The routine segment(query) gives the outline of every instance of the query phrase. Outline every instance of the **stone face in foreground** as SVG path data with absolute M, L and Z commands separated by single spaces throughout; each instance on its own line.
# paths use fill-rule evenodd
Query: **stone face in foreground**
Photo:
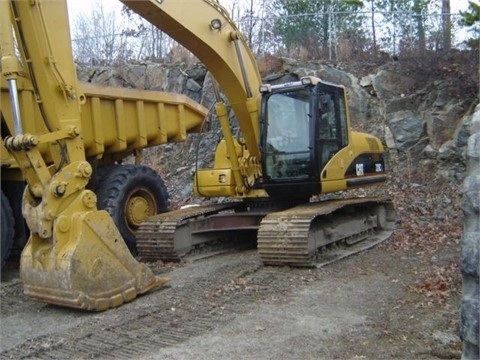
M 480 359 L 479 344 L 479 320 L 480 316 L 479 305 L 479 271 L 480 267 L 479 256 L 480 231 L 479 230 L 480 200 L 479 196 L 480 192 L 480 106 L 477 106 L 476 111 L 472 119 L 471 130 L 472 134 L 468 140 L 467 155 L 468 159 L 467 174 L 464 184 L 463 209 L 465 214 L 464 231 L 461 247 L 461 268 L 463 280 L 463 296 L 460 309 L 460 332 L 463 343 L 463 359 Z

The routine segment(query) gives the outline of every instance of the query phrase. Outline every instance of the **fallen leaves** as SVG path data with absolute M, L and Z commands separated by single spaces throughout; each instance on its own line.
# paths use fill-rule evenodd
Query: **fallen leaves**
M 416 293 L 426 296 L 430 301 L 425 305 L 431 305 L 431 300 L 441 304 L 445 303 L 447 299 L 451 296 L 452 292 L 456 292 L 460 291 L 460 271 L 457 261 L 445 266 L 434 266 L 431 270 L 431 274 L 421 281 L 419 281 L 409 288 L 410 291 Z

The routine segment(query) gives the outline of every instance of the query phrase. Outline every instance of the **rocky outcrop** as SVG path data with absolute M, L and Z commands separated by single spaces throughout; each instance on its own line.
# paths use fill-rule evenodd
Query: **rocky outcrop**
M 109 86 L 113 86 L 139 89 L 156 90 L 166 92 L 182 93 L 188 96 L 197 102 L 201 102 L 203 91 L 203 82 L 207 72 L 203 66 L 199 65 L 188 67 L 184 64 L 169 65 L 153 63 L 143 63 L 117 67 L 78 67 L 77 72 L 78 78 L 83 81 Z
M 440 175 L 452 180 L 463 180 L 466 161 L 467 140 L 472 119 L 472 106 L 476 95 L 465 90 L 464 83 L 453 76 L 442 78 L 430 78 L 420 71 L 415 71 L 400 62 L 392 62 L 379 67 L 370 67 L 369 74 L 358 77 L 351 72 L 319 62 L 302 63 L 293 59 L 275 58 L 275 61 L 269 60 L 269 64 L 274 64 L 268 73 L 268 66 L 263 65 L 265 82 L 278 83 L 296 80 L 305 75 L 317 76 L 326 81 L 345 86 L 348 92 L 352 128 L 371 133 L 381 138 L 389 150 L 405 154 L 422 166 L 431 168 L 434 162 Z M 188 66 L 184 64 L 168 65 L 149 63 L 143 63 L 119 68 L 82 68 L 77 71 L 81 80 L 108 85 L 183 93 L 210 109 L 215 101 L 211 76 L 202 65 Z M 147 154 L 153 151 L 156 157 L 161 157 L 160 153 L 168 154 L 167 159 L 156 160 L 164 168 L 167 178 L 171 172 L 168 159 L 174 159 L 183 165 L 173 167 L 177 169 L 184 169 L 186 183 L 190 183 L 195 166 L 201 167 L 206 166 L 211 162 L 215 145 L 218 138 L 219 129 L 216 121 L 211 121 L 211 127 L 218 135 L 209 135 L 211 140 L 199 139 L 195 136 L 191 137 L 186 144 L 168 144 L 160 150 L 149 150 Z M 172 189 L 174 196 L 184 199 L 191 185 L 179 191 Z M 172 176 L 174 184 L 179 184 L 178 175 Z M 191 148 L 197 146 L 202 146 L 202 152 Z
M 376 73 L 362 79 L 360 85 L 366 87 L 371 86 L 374 94 L 381 102 L 382 113 L 392 132 L 392 142 L 388 144 L 390 148 L 412 151 L 416 154 L 428 145 L 429 151 L 436 150 L 443 159 L 447 156 L 453 156 L 464 157 L 467 130 L 470 119 L 469 110 L 474 100 L 473 96 L 459 96 L 459 84 L 453 83 L 451 79 L 439 80 L 433 80 L 429 82 L 419 81 L 412 77 L 400 74 L 393 69 L 387 70 L 383 69 Z M 446 155 L 447 148 L 452 150 Z
M 463 294 L 460 311 L 460 334 L 464 345 L 462 359 L 480 359 L 479 345 L 480 293 L 479 287 L 480 277 L 480 254 L 479 250 L 480 244 L 480 231 L 479 227 L 480 209 L 480 105 L 478 105 L 471 121 L 471 135 L 468 140 L 467 155 L 468 160 L 467 175 L 464 183 L 463 208 L 465 217 L 464 230 L 461 246 L 461 269 L 463 280 Z

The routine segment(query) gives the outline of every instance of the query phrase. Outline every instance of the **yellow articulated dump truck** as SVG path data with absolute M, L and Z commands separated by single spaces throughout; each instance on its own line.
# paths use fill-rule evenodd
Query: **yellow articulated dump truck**
M 211 72 L 217 83 L 215 108 L 223 136 L 214 152 L 213 168 L 198 169 L 194 178 L 194 192 L 201 197 L 224 197 L 232 201 L 165 212 L 166 194 L 161 180 L 145 168 L 114 165 L 119 160 L 148 146 L 184 139 L 187 132 L 198 130 L 206 110 L 182 97 L 140 91 L 97 88 L 77 83 L 71 52 L 66 7 L 63 1 L 1 1 L 2 91 L 9 96 L 2 96 L 2 184 L 7 175 L 14 181 L 23 178 L 27 183 L 22 200 L 22 212 L 30 230 L 29 240 L 21 255 L 20 273 L 26 294 L 47 302 L 100 311 L 118 305 L 163 283 L 165 279 L 156 279 L 148 268 L 132 257 L 125 242 L 136 245 L 140 260 L 177 260 L 192 249 L 212 240 L 245 232 L 256 235 L 258 255 L 265 265 L 316 266 L 319 261 L 334 261 L 385 240 L 391 233 L 396 218 L 392 202 L 387 198 L 353 198 L 319 201 L 318 195 L 383 183 L 386 179 L 383 145 L 377 137 L 351 130 L 346 89 L 312 76 L 281 85 L 263 84 L 253 55 L 241 33 L 219 2 L 212 0 L 121 0 L 125 5 L 163 31 L 194 54 Z M 240 130 L 235 135 L 220 90 L 226 95 Z M 12 210 L 1 217 L 8 226 L 7 235 L 12 235 Z M 21 59 L 16 54 L 12 38 L 13 27 Z M 97 210 L 101 203 L 108 211 Z

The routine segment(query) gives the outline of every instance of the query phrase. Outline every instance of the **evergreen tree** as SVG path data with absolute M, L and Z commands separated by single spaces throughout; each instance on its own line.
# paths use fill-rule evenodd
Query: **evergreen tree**
M 470 31 L 474 36 L 468 40 L 467 39 L 467 43 L 470 47 L 478 49 L 480 44 L 480 5 L 472 1 L 469 1 L 469 7 L 467 11 L 461 13 L 462 17 L 461 22 L 462 25 L 470 27 Z
M 283 42 L 289 54 L 298 54 L 303 51 L 312 57 L 320 57 L 325 56 L 327 52 L 332 52 L 334 45 L 340 34 L 347 33 L 347 30 L 353 30 L 352 33 L 359 34 L 362 32 L 359 17 L 354 11 L 359 9 L 363 4 L 360 0 L 346 0 L 342 1 L 328 0 L 274 0 L 275 7 L 279 10 L 275 22 L 275 30 Z

